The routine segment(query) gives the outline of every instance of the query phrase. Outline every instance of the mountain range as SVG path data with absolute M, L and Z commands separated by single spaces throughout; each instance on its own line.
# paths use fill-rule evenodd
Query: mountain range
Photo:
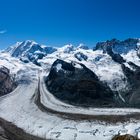
M 122 41 L 115 39 L 97 43 L 93 48 L 91 48 L 83 44 L 76 46 L 69 44 L 62 47 L 52 47 L 39 44 L 34 41 L 28 40 L 17 43 L 0 52 L 0 123 L 6 132 L 8 138 L 12 136 L 13 139 L 76 139 L 103 139 L 108 140 L 117 138 L 115 135 L 119 136 L 125 134 L 132 134 L 138 138 L 140 131 L 139 123 L 140 103 L 140 39 L 130 38 Z M 0 139 L 4 137 L 0 135 Z M 132 135 L 124 135 L 129 137 Z
M 106 89 L 108 88 L 112 90 L 109 92 L 114 92 L 115 96 L 117 91 L 117 98 L 121 99 L 121 103 L 128 102 L 125 104 L 133 104 L 133 106 L 139 106 L 139 87 L 140 83 L 139 83 L 140 59 L 140 39 L 130 38 L 122 41 L 115 39 L 109 40 L 102 42 L 97 43 L 92 49 L 85 45 L 81 44 L 76 47 L 71 44 L 66 45 L 60 48 L 47 46 L 39 44 L 34 41 L 28 40 L 22 42 L 18 42 L 8 48 L 2 52 L 3 56 L 5 54 L 17 60 L 21 63 L 31 65 L 31 62 L 33 67 L 39 67 L 45 69 L 52 69 L 53 63 L 57 60 L 62 60 L 66 63 L 79 63 L 85 66 L 97 76 L 97 78 L 93 80 L 97 81 L 99 80 L 103 85 L 100 87 L 107 85 Z

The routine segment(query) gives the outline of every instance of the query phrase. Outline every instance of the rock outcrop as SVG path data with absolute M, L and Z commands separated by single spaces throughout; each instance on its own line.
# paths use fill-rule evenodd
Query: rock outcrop
M 130 90 L 119 92 L 111 90 L 105 83 L 101 82 L 95 73 L 89 69 L 83 64 L 74 62 L 68 63 L 59 59 L 54 62 L 52 66 L 49 74 L 46 80 L 46 83 L 47 87 L 51 93 L 59 99 L 65 102 L 76 105 L 92 106 L 101 107 L 136 107 L 140 108 L 140 67 L 131 62 L 128 62 L 129 66 L 134 69 L 131 69 L 124 64 L 124 60 L 123 60 L 120 55 L 116 60 L 120 65 L 125 76 L 127 81 L 127 88 Z M 114 55 L 113 52 L 112 55 Z
M 133 67 L 134 70 L 132 70 L 127 67 L 123 64 L 122 63 L 122 67 L 123 71 L 127 78 L 127 80 L 129 84 L 130 90 L 127 92 L 126 92 L 124 96 L 129 105 L 135 107 L 140 107 L 140 67 L 131 62 L 129 62 L 129 64 L 132 68 Z
M 0 69 L 0 96 L 10 93 L 16 86 L 16 85 L 13 79 L 11 78 L 9 69 L 3 66 L 1 66 Z
M 65 102 L 76 105 L 105 107 L 110 106 L 114 106 L 115 104 L 114 94 L 107 85 L 101 82 L 95 74 L 94 72 L 93 72 L 84 65 L 80 63 L 76 63 L 72 62 L 73 63 L 68 63 L 59 59 L 55 61 L 52 66 L 48 78 L 47 76 L 46 83 L 47 87 L 51 93 L 59 99 Z
M 135 136 L 129 135 L 131 134 L 127 134 L 125 135 L 117 135 L 113 138 L 111 139 L 114 140 L 140 140 L 140 139 L 139 139 Z
M 85 60 L 85 61 L 89 58 L 87 56 L 80 52 L 76 53 L 74 56 L 80 61 Z
M 118 63 L 121 64 L 125 62 L 126 62 L 120 54 L 116 53 L 113 52 L 113 48 L 110 46 L 109 45 L 106 49 L 107 53 L 111 56 L 112 60 L 113 60 Z

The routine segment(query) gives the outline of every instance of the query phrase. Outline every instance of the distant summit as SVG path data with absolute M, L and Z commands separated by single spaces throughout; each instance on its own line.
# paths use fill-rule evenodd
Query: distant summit
M 87 50 L 89 49 L 89 47 L 82 43 L 80 44 L 79 44 L 78 48 L 84 49 Z
M 97 43 L 95 49 L 93 50 L 104 50 L 102 51 L 107 52 L 108 47 L 109 48 L 113 48 L 112 49 L 115 53 L 119 53 L 120 54 L 125 53 L 125 54 L 129 52 L 131 50 L 138 50 L 140 46 L 140 39 L 130 38 L 127 39 L 123 41 L 121 41 L 116 39 L 108 40 L 103 42 L 99 42 Z
M 7 53 L 8 51 L 11 55 L 11 56 L 20 58 L 22 60 L 25 62 L 33 61 L 35 64 L 38 59 L 41 59 L 48 54 L 53 53 L 55 50 L 56 52 L 56 49 L 52 47 L 49 47 L 42 45 L 39 44 L 34 41 L 30 40 L 25 40 L 27 41 L 19 42 L 18 42 L 12 46 L 7 49 Z

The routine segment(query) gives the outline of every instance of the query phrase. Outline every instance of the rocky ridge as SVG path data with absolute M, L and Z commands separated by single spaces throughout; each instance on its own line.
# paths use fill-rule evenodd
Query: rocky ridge
M 0 96 L 7 94 L 14 90 L 16 86 L 16 84 L 13 78 L 11 77 L 9 69 L 3 66 L 1 66 L 0 69 Z

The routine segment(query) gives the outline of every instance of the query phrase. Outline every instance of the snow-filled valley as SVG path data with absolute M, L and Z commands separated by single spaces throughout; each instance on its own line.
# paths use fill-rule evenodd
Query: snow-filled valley
M 132 94 L 128 92 L 138 88 L 140 82 L 135 82 L 139 73 L 140 61 L 139 55 L 140 39 L 128 39 L 124 41 L 113 40 L 99 43 L 93 49 L 89 49 L 85 44 L 80 44 L 77 48 L 70 44 L 60 48 L 52 47 L 48 47 L 29 40 L 23 42 L 19 42 L 5 50 L 0 52 L 0 66 L 4 66 L 8 68 L 12 77 L 13 75 L 18 86 L 10 93 L 0 97 L 0 125 L 11 133 L 16 136 L 23 134 L 23 139 L 39 139 L 68 140 L 111 140 L 114 135 L 121 134 L 119 135 L 127 134 L 131 134 L 140 138 L 140 122 L 139 117 L 140 113 L 139 104 L 139 98 L 138 91 L 131 95 Z M 57 59 L 59 59 L 72 64 L 77 70 L 82 69 L 79 64 L 83 64 L 95 74 L 99 80 L 100 84 L 103 84 L 110 89 L 112 93 L 117 93 L 118 95 L 117 100 L 123 100 L 117 102 L 124 102 L 130 104 L 130 106 L 121 108 L 117 107 L 118 108 L 85 107 L 75 106 L 62 101 L 55 97 L 46 87 L 45 79 L 53 68 L 52 65 Z M 61 74 L 62 72 L 67 73 L 61 64 L 57 64 L 56 71 Z M 19 130 L 23 130 L 23 132 L 18 132 Z

